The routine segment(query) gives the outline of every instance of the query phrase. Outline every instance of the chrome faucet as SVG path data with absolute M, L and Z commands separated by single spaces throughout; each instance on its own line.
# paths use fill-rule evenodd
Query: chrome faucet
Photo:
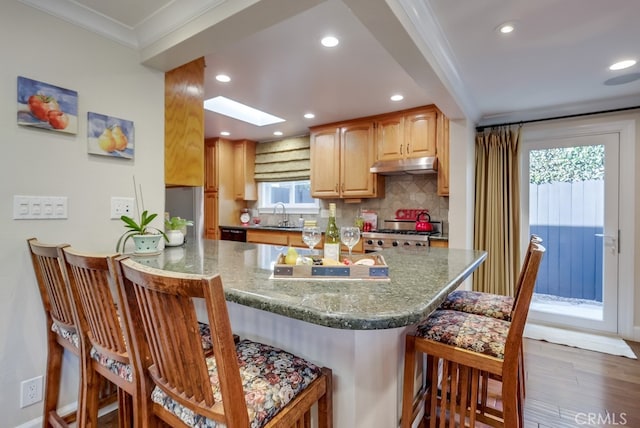
M 286 208 L 284 203 L 280 202 L 279 202 L 275 204 L 273 213 L 275 216 L 278 212 L 278 208 L 281 207 L 282 209 L 281 217 L 278 226 L 288 226 L 288 216 L 286 213 Z

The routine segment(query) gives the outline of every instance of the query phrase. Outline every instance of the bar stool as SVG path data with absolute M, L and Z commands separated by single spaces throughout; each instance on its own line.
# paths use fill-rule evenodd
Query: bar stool
M 85 349 L 90 350 L 83 354 L 81 365 L 83 374 L 82 391 L 85 402 L 85 417 L 90 426 L 97 427 L 98 418 L 99 392 L 96 387 L 104 377 L 118 387 L 118 420 L 120 428 L 134 426 L 134 409 L 139 407 L 139 387 L 130 363 L 130 357 L 126 346 L 128 334 L 123 331 L 112 290 L 112 283 L 109 266 L 114 263 L 115 255 L 105 256 L 82 254 L 68 247 L 62 249 L 70 287 L 70 294 L 75 305 Z
M 123 296 L 123 313 L 132 335 L 132 353 L 134 357 L 134 368 L 140 375 L 143 419 L 151 425 L 166 423 L 173 427 L 215 426 L 220 423 L 232 428 L 263 427 L 310 427 L 311 409 L 317 402 L 318 428 L 332 428 L 332 376 L 330 368 L 322 368 L 277 348 L 247 340 L 234 344 L 222 283 L 220 276 L 204 276 L 163 271 L 145 266 L 127 258 L 118 258 L 117 281 Z M 214 357 L 206 357 L 200 345 L 194 301 L 195 297 L 204 298 L 212 336 Z
M 419 324 L 415 333 L 407 335 L 405 345 L 404 379 L 401 428 L 410 428 L 422 405 L 428 427 L 435 428 L 438 418 L 443 427 L 445 418 L 449 420 L 450 426 L 455 423 L 465 426 L 473 427 L 477 421 L 496 427 L 517 428 L 523 425 L 522 407 L 523 401 L 520 371 L 522 335 L 541 259 L 545 250 L 539 243 L 531 242 L 518 282 L 519 295 L 514 308 L 511 322 L 499 319 L 453 310 L 438 309 L 423 322 Z M 501 379 L 502 410 L 479 407 L 488 377 L 495 377 Z M 415 398 L 415 371 L 417 355 L 427 355 L 426 380 Z
M 514 297 L 504 295 L 482 292 L 466 290 L 455 290 L 449 294 L 439 308 L 464 312 L 510 321 L 512 317 L 513 310 L 520 291 L 520 286 L 521 278 L 519 278 L 517 283 Z M 521 363 L 520 366 L 521 386 L 523 398 L 526 394 L 524 358 L 524 349 L 521 349 L 520 354 Z M 542 239 L 535 235 L 531 235 L 523 264 L 526 265 L 533 245 L 542 243 Z M 520 276 L 523 274 L 524 270 L 520 270 Z
M 439 309 L 455 310 L 510 321 L 516 300 L 519 295 L 521 278 L 519 278 L 517 283 L 514 297 L 504 295 L 468 290 L 456 290 L 450 293 L 446 298 L 444 302 L 440 305 Z M 527 264 L 532 245 L 542 243 L 542 239 L 535 235 L 531 235 L 529 245 L 525 254 L 525 259 L 523 265 Z M 523 274 L 524 270 L 520 270 L 520 276 Z
M 85 408 L 82 391 L 84 380 L 81 368 L 78 389 L 78 410 L 65 414 L 59 414 L 57 409 L 60 390 L 62 371 L 62 360 L 65 349 L 77 357 L 81 362 L 85 351 L 82 346 L 81 334 L 76 320 L 75 309 L 68 288 L 68 279 L 62 251 L 69 244 L 53 245 L 41 243 L 35 238 L 31 238 L 27 241 L 46 317 L 47 345 L 47 363 L 45 377 L 43 416 L 43 427 L 65 427 L 77 420 L 79 427 L 84 427 L 85 420 L 84 413 Z M 101 393 L 100 407 L 114 402 L 116 397 L 111 393 L 108 383 L 97 386 Z

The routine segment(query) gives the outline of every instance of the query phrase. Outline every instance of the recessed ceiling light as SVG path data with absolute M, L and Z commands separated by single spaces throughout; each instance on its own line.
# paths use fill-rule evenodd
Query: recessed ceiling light
M 304 117 L 308 119 L 310 119 L 315 118 L 315 114 L 311 113 L 308 113 L 304 114 Z
M 283 134 L 283 132 L 281 131 L 277 131 L 273 132 L 273 135 L 278 136 L 282 136 Z
M 223 74 L 219 74 L 215 76 L 217 81 L 225 83 L 230 82 L 231 78 L 227 75 Z
M 630 67 L 636 64 L 637 60 L 624 60 L 613 64 L 608 68 L 613 71 L 625 69 Z
M 507 22 L 500 25 L 495 30 L 502 34 L 507 34 L 512 33 L 515 29 L 515 23 L 513 22 Z
M 339 41 L 336 37 L 332 36 L 327 36 L 321 39 L 321 44 L 326 47 L 334 47 L 338 45 Z
M 393 95 L 389 98 L 393 101 L 400 101 L 404 99 L 403 95 L 397 94 Z
M 230 134 L 230 132 L 226 131 L 222 131 L 221 130 L 220 135 L 225 136 L 229 136 Z
M 204 101 L 204 108 L 208 110 L 234 118 L 258 126 L 268 125 L 286 121 L 283 119 L 248 106 L 238 102 L 222 96 L 218 96 Z

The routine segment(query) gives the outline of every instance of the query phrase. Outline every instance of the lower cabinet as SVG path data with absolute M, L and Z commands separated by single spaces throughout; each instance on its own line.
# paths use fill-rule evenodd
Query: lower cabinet
M 207 239 L 220 239 L 218 224 L 218 192 L 204 192 L 204 237 Z
M 448 246 L 448 242 L 447 240 L 443 240 L 433 239 L 435 240 L 430 240 L 429 243 L 430 247 L 447 248 Z

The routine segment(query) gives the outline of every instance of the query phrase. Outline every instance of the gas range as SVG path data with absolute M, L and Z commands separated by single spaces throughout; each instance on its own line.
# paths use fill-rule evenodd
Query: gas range
M 429 236 L 439 236 L 441 233 L 442 222 L 431 222 L 433 230 L 428 232 L 424 231 L 415 231 L 415 221 L 389 220 L 385 220 L 385 228 L 369 232 L 363 232 L 362 236 L 365 252 L 379 251 L 386 248 L 401 247 L 412 247 L 425 248 L 430 245 Z

